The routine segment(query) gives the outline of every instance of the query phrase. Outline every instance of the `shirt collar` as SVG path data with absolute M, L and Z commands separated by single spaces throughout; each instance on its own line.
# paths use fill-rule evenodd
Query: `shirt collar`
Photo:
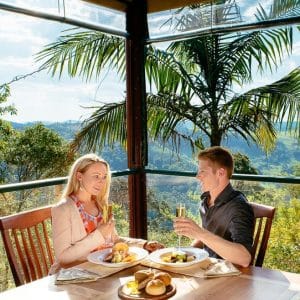
M 232 198 L 228 196 L 234 191 L 234 190 L 231 184 L 232 183 L 228 183 L 228 184 L 224 189 L 217 197 L 215 200 L 214 204 L 217 206 L 221 206 L 221 205 L 226 203 L 230 201 L 231 199 Z
M 218 196 L 215 200 L 214 204 L 215 206 L 219 206 L 231 200 L 229 196 L 234 190 L 230 182 L 228 184 L 224 189 Z M 208 203 L 210 198 L 210 194 L 208 190 L 207 192 L 205 192 L 201 195 L 202 205 L 204 205 L 207 211 L 208 207 Z
M 207 190 L 207 192 L 204 192 L 201 196 L 201 203 L 200 207 L 204 212 L 208 210 L 208 203 L 210 198 L 210 194 Z

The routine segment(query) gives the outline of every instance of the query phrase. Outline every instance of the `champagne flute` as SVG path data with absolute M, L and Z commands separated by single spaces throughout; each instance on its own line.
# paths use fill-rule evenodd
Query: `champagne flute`
M 113 214 L 112 207 L 112 203 L 110 200 L 107 205 L 107 218 L 109 219 L 112 215 Z
M 109 220 L 112 215 L 113 211 L 112 213 L 112 202 L 109 202 L 103 206 L 103 211 L 102 215 L 103 217 L 103 221 L 105 224 L 108 223 Z
M 176 217 L 185 217 L 186 210 L 185 205 L 184 203 L 177 203 L 176 206 Z M 178 235 L 178 247 L 180 251 L 181 248 L 181 235 Z
M 112 214 L 113 214 L 112 203 L 110 200 L 104 207 L 103 210 L 103 219 L 104 223 L 108 223 L 110 218 L 111 218 Z M 106 247 L 112 247 L 113 245 L 112 236 L 112 232 L 109 237 L 105 238 L 105 243 Z

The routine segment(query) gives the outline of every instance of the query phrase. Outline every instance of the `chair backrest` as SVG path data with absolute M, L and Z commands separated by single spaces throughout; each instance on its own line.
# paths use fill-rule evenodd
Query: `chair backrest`
M 51 227 L 51 206 L 49 206 L 40 208 L 11 215 L 0 218 L 0 227 L 5 249 L 16 286 L 19 286 L 43 277 L 47 275 L 50 267 L 53 263 L 53 251 L 50 243 L 48 231 Z
M 275 207 L 269 206 L 264 205 L 256 203 L 250 203 L 253 209 L 255 218 L 255 227 L 254 232 L 252 254 L 252 258 L 251 265 L 262 267 L 267 247 L 273 220 L 275 212 Z

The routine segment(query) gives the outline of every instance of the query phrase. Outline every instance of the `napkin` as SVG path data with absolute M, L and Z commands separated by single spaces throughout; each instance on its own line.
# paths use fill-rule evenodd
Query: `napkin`
M 95 281 L 101 277 L 98 274 L 85 270 L 77 268 L 69 268 L 67 269 L 61 269 L 57 275 L 56 279 L 55 280 L 55 284 L 60 285 L 58 284 L 78 283 L 88 282 Z
M 210 258 L 209 258 L 210 263 L 204 270 L 204 277 L 212 277 L 229 276 L 238 275 L 242 273 L 230 262 L 225 260 Z

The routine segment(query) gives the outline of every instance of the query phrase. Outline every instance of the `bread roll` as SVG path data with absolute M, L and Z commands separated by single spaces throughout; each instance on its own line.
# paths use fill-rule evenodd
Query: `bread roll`
M 138 290 L 144 289 L 149 281 L 153 279 L 154 275 L 154 273 L 150 270 L 140 270 L 134 273 L 135 280 L 138 282 Z
M 151 280 L 153 278 L 154 274 L 151 270 L 140 270 L 134 273 L 135 280 L 139 282 L 139 283 L 146 279 L 147 278 L 151 276 Z
M 164 282 L 159 279 L 151 279 L 147 284 L 145 290 L 146 293 L 153 296 L 156 296 L 164 294 L 166 291 L 166 287 L 164 283 Z
M 138 290 L 141 290 L 145 288 L 148 283 L 149 282 L 154 278 L 150 276 L 148 277 L 142 281 L 138 284 Z
M 155 274 L 154 279 L 160 279 L 165 285 L 166 286 L 170 285 L 171 283 L 171 279 L 172 279 L 170 275 L 171 274 L 169 274 L 165 272 L 159 272 Z

